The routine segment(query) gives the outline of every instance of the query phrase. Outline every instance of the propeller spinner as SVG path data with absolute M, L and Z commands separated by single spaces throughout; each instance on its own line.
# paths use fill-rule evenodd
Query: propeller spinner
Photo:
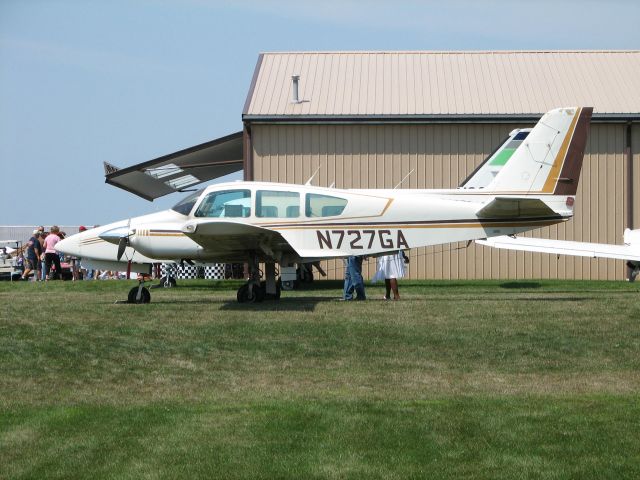
M 106 231 L 99 235 L 99 238 L 108 242 L 118 245 L 117 256 L 116 260 L 119 261 L 123 256 L 127 246 L 129 246 L 129 238 L 136 232 L 130 229 L 130 218 L 126 226 L 119 227 Z

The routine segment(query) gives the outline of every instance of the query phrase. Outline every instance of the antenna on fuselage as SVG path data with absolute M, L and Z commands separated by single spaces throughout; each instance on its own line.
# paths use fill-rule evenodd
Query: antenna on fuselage
M 310 186 L 311 184 L 311 182 L 315 177 L 319 171 L 321 167 L 322 166 L 318 166 L 318 167 L 312 175 L 307 181 L 305 184 L 306 186 Z
M 412 169 L 394 188 L 394 190 L 398 188 L 415 170 L 416 169 Z

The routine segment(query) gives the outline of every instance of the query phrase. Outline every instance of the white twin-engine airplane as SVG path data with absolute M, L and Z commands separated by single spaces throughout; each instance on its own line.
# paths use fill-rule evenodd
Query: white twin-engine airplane
M 247 262 L 251 279 L 237 291 L 239 302 L 261 301 L 266 295 L 279 298 L 280 285 L 276 280 L 275 263 L 279 264 L 282 284 L 295 280 L 295 263 L 359 255 L 376 256 L 398 250 L 519 233 L 571 219 L 593 108 L 570 107 L 552 110 L 545 114 L 533 129 L 515 131 L 460 187 L 453 189 L 343 189 L 261 182 L 237 182 L 213 185 L 184 199 L 170 210 L 120 221 L 71 236 L 57 244 L 60 251 L 86 259 L 113 261 L 127 260 L 145 262 L 149 259 L 183 261 Z M 135 301 L 149 301 L 149 294 L 139 287 Z M 261 282 L 260 262 L 265 262 L 265 282 Z M 114 245 L 110 249 L 103 248 L 105 241 Z M 108 258 L 98 258 L 108 252 Z

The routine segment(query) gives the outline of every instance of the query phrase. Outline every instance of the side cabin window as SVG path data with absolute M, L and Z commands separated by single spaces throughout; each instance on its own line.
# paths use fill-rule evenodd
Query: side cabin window
M 300 197 L 299 192 L 258 190 L 256 194 L 256 216 L 264 218 L 297 218 L 300 214 Z
M 307 217 L 326 217 L 340 215 L 344 210 L 347 204 L 347 200 L 340 198 L 326 195 L 310 193 L 306 195 L 305 212 Z
M 195 217 L 249 217 L 251 213 L 251 190 L 229 190 L 225 191 L 213 192 L 207 195 L 200 204 L 195 213 Z

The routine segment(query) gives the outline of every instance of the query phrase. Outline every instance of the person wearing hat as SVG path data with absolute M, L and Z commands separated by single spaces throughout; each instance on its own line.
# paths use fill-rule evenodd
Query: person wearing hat
M 22 277 L 22 280 L 29 280 L 30 273 L 34 271 L 34 278 L 36 281 L 39 277 L 39 267 L 40 263 L 39 259 L 42 252 L 42 248 L 39 239 L 40 235 L 40 231 L 37 229 L 32 232 L 32 237 L 28 240 L 24 258 L 25 259 L 24 270 Z

